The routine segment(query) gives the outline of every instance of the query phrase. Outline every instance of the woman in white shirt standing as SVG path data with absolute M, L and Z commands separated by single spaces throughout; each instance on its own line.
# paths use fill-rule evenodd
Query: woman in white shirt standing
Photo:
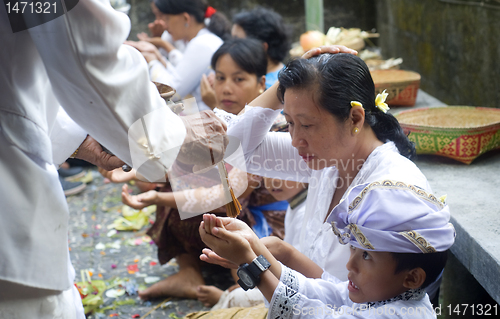
M 168 52 L 168 61 L 161 61 L 157 54 L 152 54 L 148 52 L 142 52 L 149 64 L 151 80 L 169 85 L 176 90 L 179 98 L 183 98 L 190 95 L 195 98 L 200 110 L 210 109 L 202 102 L 200 91 L 200 81 L 203 74 L 208 74 L 212 55 L 222 44 L 224 39 L 230 35 L 230 23 L 222 13 L 218 12 L 207 4 L 206 0 L 154 0 L 152 5 L 159 10 L 158 16 L 166 23 L 166 29 L 174 41 L 182 40 L 187 44 L 183 53 L 167 41 L 163 48 Z M 142 49 L 136 46 L 140 50 Z

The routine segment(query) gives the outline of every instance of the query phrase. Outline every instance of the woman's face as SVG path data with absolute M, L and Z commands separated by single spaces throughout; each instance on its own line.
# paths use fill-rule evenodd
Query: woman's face
M 341 122 L 329 112 L 318 105 L 315 101 L 315 89 L 292 89 L 285 90 L 284 99 L 284 114 L 286 119 L 289 124 L 289 131 L 292 138 L 292 145 L 297 149 L 299 154 L 311 169 L 319 170 L 329 166 L 352 165 L 358 165 L 353 156 L 353 145 L 348 126 L 346 122 Z
M 160 11 L 152 1 L 151 3 L 151 8 L 157 20 L 161 20 L 164 22 L 166 31 L 168 31 L 172 37 L 174 41 L 180 40 L 185 37 L 186 25 L 186 14 L 166 14 Z
M 246 104 L 250 102 L 258 96 L 265 88 L 265 76 L 262 76 L 260 83 L 255 74 L 248 73 L 238 66 L 229 54 L 225 54 L 218 58 L 216 65 L 216 71 L 214 87 L 219 108 L 224 110 L 230 113 L 237 114 L 244 108 Z

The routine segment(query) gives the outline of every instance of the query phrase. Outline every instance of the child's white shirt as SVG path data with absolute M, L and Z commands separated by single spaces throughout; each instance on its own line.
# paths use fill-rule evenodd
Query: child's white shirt
M 341 318 L 345 319 L 358 318 L 395 318 L 436 319 L 435 314 L 427 294 L 422 294 L 415 299 L 405 300 L 398 300 L 374 306 L 354 303 L 349 299 L 348 282 L 342 282 L 334 276 L 324 272 L 321 279 L 315 279 L 307 278 L 299 273 L 282 265 L 282 272 L 279 284 L 274 293 L 270 303 L 268 317 L 273 319 L 304 318 Z

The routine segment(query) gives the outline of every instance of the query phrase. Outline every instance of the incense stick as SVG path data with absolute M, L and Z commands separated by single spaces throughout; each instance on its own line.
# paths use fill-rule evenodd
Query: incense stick
M 223 188 L 223 192 L 227 203 L 225 206 L 226 210 L 226 214 L 230 217 L 234 217 L 238 216 L 242 209 L 242 207 L 235 195 L 229 183 L 228 176 L 224 161 L 220 161 L 217 165 Z

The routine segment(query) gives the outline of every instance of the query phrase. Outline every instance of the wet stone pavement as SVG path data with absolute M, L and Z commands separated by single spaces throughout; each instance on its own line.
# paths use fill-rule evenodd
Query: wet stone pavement
M 174 259 L 162 266 L 158 263 L 156 246 L 146 234 L 149 224 L 136 231 L 113 231 L 107 227 L 122 216 L 123 205 L 121 201 L 121 184 L 104 184 L 102 176 L 95 169 L 89 168 L 85 179 L 92 179 L 82 193 L 67 197 L 70 214 L 69 229 L 69 243 L 71 260 L 76 272 L 76 283 L 87 282 L 89 277 L 95 286 L 104 281 L 102 298 L 98 303 L 102 303 L 97 310 L 88 315 L 88 319 L 101 318 L 182 318 L 188 313 L 200 310 L 208 310 L 199 301 L 173 298 L 164 298 L 148 301 L 140 300 L 136 291 L 142 289 L 177 272 L 178 266 Z M 203 275 L 207 284 L 214 284 L 220 288 L 224 289 L 231 285 L 229 273 L 224 269 L 214 266 L 203 269 Z M 154 211 L 149 217 L 150 225 L 155 217 Z M 131 185 L 133 192 L 137 194 L 137 188 Z

